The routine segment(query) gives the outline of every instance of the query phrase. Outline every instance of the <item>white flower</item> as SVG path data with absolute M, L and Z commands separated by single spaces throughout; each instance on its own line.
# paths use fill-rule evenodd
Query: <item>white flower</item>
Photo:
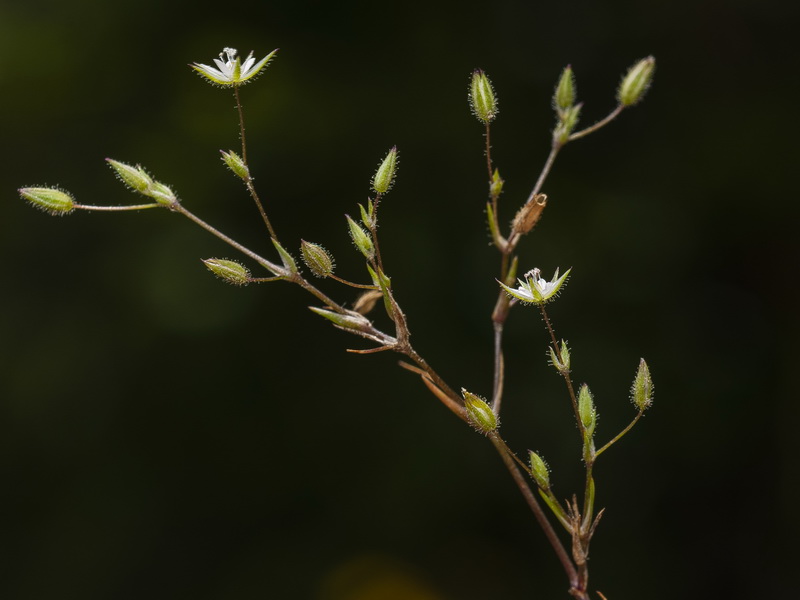
M 543 304 L 555 298 L 566 281 L 570 273 L 571 269 L 567 270 L 559 279 L 559 271 L 557 268 L 552 281 L 547 281 L 541 277 L 541 272 L 537 267 L 525 274 L 525 280 L 518 279 L 519 286 L 515 289 L 500 283 L 501 285 L 509 295 L 525 303 L 531 303 L 539 305 Z
M 190 66 L 202 76 L 214 83 L 224 87 L 240 86 L 252 79 L 263 69 L 276 53 L 277 48 L 256 64 L 252 51 L 242 64 L 237 54 L 237 50 L 232 48 L 225 48 L 218 58 L 213 60 L 217 68 L 202 64 L 194 63 Z

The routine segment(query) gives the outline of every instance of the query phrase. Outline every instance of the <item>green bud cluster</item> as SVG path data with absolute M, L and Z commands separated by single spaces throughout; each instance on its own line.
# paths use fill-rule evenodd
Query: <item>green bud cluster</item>
M 493 87 L 489 79 L 481 69 L 476 69 L 472 75 L 469 94 L 469 101 L 473 114 L 481 121 L 487 125 L 496 118 L 498 111 L 498 104 Z
M 326 249 L 319 245 L 301 240 L 301 255 L 304 262 L 314 275 L 318 277 L 325 278 L 329 277 L 333 272 L 335 267 L 335 263 L 332 256 Z
M 548 467 L 544 460 L 536 453 L 532 451 L 529 451 L 529 459 L 532 475 L 537 484 L 542 490 L 546 491 L 550 488 L 549 471 Z
M 575 78 L 571 66 L 568 65 L 562 72 L 555 90 L 552 101 L 558 120 L 553 135 L 554 142 L 560 146 L 567 143 L 572 132 L 575 128 L 579 120 L 582 104 L 576 104 L 576 91 Z
M 75 206 L 74 198 L 69 193 L 56 188 L 40 187 L 20 188 L 18 191 L 23 199 L 27 200 L 31 205 L 52 215 L 64 215 L 73 211 Z
M 350 217 L 346 214 L 351 237 L 355 245 L 358 249 L 368 260 L 372 260 L 375 255 L 375 250 L 374 245 L 369 235 Z
M 592 436 L 596 427 L 597 415 L 592 395 L 587 384 L 583 384 L 580 389 L 578 399 L 578 409 L 581 422 L 588 436 Z
M 480 432 L 487 434 L 497 430 L 499 423 L 498 418 L 486 401 L 478 396 L 469 392 L 462 388 L 461 392 L 464 400 L 464 405 L 471 424 Z
M 617 95 L 617 99 L 622 106 L 631 106 L 639 102 L 643 97 L 652 82 L 655 66 L 655 60 L 653 55 L 641 60 L 631 67 L 623 78 L 618 88 Z
M 309 306 L 310 310 L 332 322 L 339 327 L 346 329 L 351 329 L 363 331 L 367 330 L 370 326 L 370 321 L 358 313 L 351 311 L 345 313 L 341 313 L 325 309 Z
M 372 189 L 379 194 L 386 194 L 391 188 L 395 178 L 398 163 L 397 159 L 398 153 L 395 145 L 389 152 L 378 168 L 372 180 Z
M 208 269 L 217 276 L 227 282 L 234 285 L 245 285 L 251 281 L 250 271 L 244 266 L 236 261 L 214 258 L 203 260 L 203 262 Z
M 642 412 L 651 406 L 653 401 L 654 386 L 647 363 L 642 357 L 636 375 L 631 388 L 631 400 L 636 407 Z
M 153 180 L 149 174 L 139 165 L 133 166 L 108 158 L 106 160 L 113 169 L 120 180 L 131 189 L 143 195 L 151 198 L 159 204 L 166 206 L 171 206 L 178 202 L 177 198 L 173 191 L 163 183 Z
M 560 345 L 559 352 L 556 352 L 552 345 L 549 349 L 550 358 L 553 365 L 563 376 L 570 372 L 571 364 L 569 348 L 563 339 Z
M 233 151 L 221 151 L 223 161 L 230 170 L 239 178 L 246 182 L 250 180 L 250 175 L 249 170 L 243 159 L 238 154 Z

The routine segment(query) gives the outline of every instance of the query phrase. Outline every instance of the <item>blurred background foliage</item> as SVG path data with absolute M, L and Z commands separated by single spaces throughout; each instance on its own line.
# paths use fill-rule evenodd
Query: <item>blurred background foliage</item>
M 6 598 L 135 598 L 381 600 L 566 598 L 566 582 L 541 534 L 489 444 L 449 415 L 391 355 L 354 356 L 344 347 L 365 347 L 308 312 L 311 298 L 284 284 L 231 288 L 209 276 L 199 258 L 237 256 L 192 224 L 161 211 L 52 218 L 25 206 L 14 190 L 23 185 L 59 184 L 88 204 L 132 201 L 102 161 L 106 157 L 144 165 L 176 190 L 189 208 L 257 251 L 271 253 L 262 225 L 245 192 L 219 162 L 218 150 L 238 147 L 232 95 L 204 84 L 186 65 L 211 61 L 225 45 L 262 54 L 282 49 L 264 76 L 243 90 L 253 172 L 282 240 L 294 248 L 302 237 L 331 249 L 345 278 L 366 279 L 342 217 L 366 199 L 372 170 L 394 143 L 402 152 L 398 182 L 382 207 L 382 250 L 419 350 L 454 385 L 489 394 L 491 322 L 498 264 L 484 225 L 485 179 L 480 125 L 469 113 L 465 91 L 472 68 L 485 68 L 499 93 L 501 113 L 493 129 L 494 159 L 507 182 L 500 217 L 506 222 L 532 186 L 548 151 L 552 88 L 566 63 L 575 70 L 585 125 L 608 113 L 619 76 L 636 60 L 652 53 L 659 63 L 647 100 L 606 129 L 565 149 L 544 189 L 551 199 L 542 222 L 521 248 L 522 268 L 574 267 L 572 281 L 551 312 L 559 335 L 571 341 L 575 381 L 589 383 L 599 406 L 599 440 L 614 435 L 634 414 L 626 396 L 640 356 L 648 358 L 656 384 L 656 406 L 625 440 L 597 464 L 598 504 L 609 507 L 593 544 L 592 586 L 613 599 L 786 597 L 795 561 L 798 397 L 791 376 L 797 363 L 797 196 L 793 168 L 797 5 L 769 1 L 615 2 L 243 2 L 201 8 L 197 3 L 144 0 L 131 4 L 86 0 L 7 0 L 0 5 L 0 113 L 3 147 L 0 243 L 5 261 L 0 330 L 1 595 Z M 504 436 L 516 450 L 536 449 L 550 461 L 557 492 L 564 497 L 580 487 L 579 450 L 562 384 L 546 363 L 546 334 L 534 311 L 515 309 L 508 326 Z M 350 290 L 326 286 L 336 300 L 353 301 Z

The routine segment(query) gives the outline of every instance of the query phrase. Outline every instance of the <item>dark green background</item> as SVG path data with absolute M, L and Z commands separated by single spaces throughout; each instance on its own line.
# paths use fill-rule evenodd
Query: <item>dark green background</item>
M 559 334 L 572 342 L 575 381 L 591 383 L 601 415 L 598 439 L 607 440 L 634 415 L 626 395 L 640 355 L 648 358 L 657 387 L 656 404 L 644 421 L 597 465 L 598 503 L 608 509 L 593 545 L 591 585 L 613 599 L 783 598 L 795 591 L 798 397 L 792 378 L 797 362 L 797 191 L 790 178 L 796 158 L 796 9 L 778 2 L 245 2 L 221 4 L 34 0 L 0 5 L 0 123 L 3 147 L 0 241 L 4 266 L 0 331 L 0 593 L 4 598 L 426 600 L 566 598 L 566 579 L 490 445 L 444 410 L 390 354 L 360 357 L 343 351 L 366 344 L 328 326 L 306 309 L 312 298 L 283 283 L 234 289 L 210 277 L 198 259 L 237 255 L 190 223 L 164 211 L 50 217 L 25 206 L 14 190 L 25 185 L 60 184 L 86 203 L 116 204 L 134 201 L 102 162 L 107 156 L 144 166 L 177 190 L 185 205 L 260 253 L 273 254 L 249 197 L 219 162 L 218 151 L 238 145 L 232 97 L 195 77 L 186 63 L 209 62 L 225 45 L 262 54 L 282 48 L 266 75 L 243 90 L 254 175 L 283 241 L 295 248 L 301 238 L 322 243 L 336 255 L 342 277 L 366 279 L 342 218 L 367 197 L 369 179 L 380 158 L 395 143 L 402 153 L 399 180 L 382 207 L 382 250 L 419 350 L 453 385 L 490 393 L 490 313 L 496 293 L 497 260 L 484 226 L 485 178 L 480 125 L 467 110 L 466 89 L 472 68 L 485 68 L 497 88 L 502 110 L 493 130 L 494 158 L 507 182 L 501 218 L 506 222 L 530 190 L 546 156 L 553 122 L 549 98 L 561 68 L 572 63 L 587 125 L 610 111 L 618 78 L 633 61 L 653 53 L 659 60 L 655 83 L 645 102 L 599 133 L 565 149 L 544 189 L 551 198 L 542 223 L 522 246 L 522 267 L 574 267 L 572 281 L 551 311 Z M 520 452 L 532 447 L 549 459 L 559 496 L 580 488 L 579 448 L 562 384 L 546 363 L 544 329 L 532 309 L 516 309 L 509 323 L 504 437 Z M 338 301 L 352 302 L 350 290 L 322 284 Z

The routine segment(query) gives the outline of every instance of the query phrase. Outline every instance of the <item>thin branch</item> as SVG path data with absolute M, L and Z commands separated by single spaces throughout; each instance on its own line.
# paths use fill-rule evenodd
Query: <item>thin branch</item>
M 616 436 L 611 440 L 603 446 L 595 453 L 595 457 L 597 457 L 620 439 L 629 432 L 642 416 L 644 412 L 643 410 L 640 410 L 631 423 Z
M 247 157 L 247 149 L 245 133 L 245 128 L 243 112 L 243 107 L 240 98 L 238 85 L 234 85 L 233 88 L 239 120 L 239 124 L 242 153 L 242 160 L 247 170 L 247 178 L 245 182 L 249 193 L 254 201 L 271 237 L 277 241 L 278 239 L 277 235 L 273 228 L 260 199 L 253 184 L 253 180 L 250 174 L 250 168 Z
M 585 428 L 580 416 L 577 397 L 568 371 L 561 372 L 565 381 L 578 425 L 581 437 L 583 439 Z M 540 304 L 539 308 L 552 342 L 554 350 L 561 359 L 561 351 L 558 343 L 551 323 L 546 311 L 544 304 Z
M 163 208 L 164 205 L 157 203 L 151 203 L 149 204 L 131 205 L 109 206 L 84 205 L 80 204 L 74 204 L 72 208 L 90 211 L 104 211 L 108 212 L 141 210 L 153 208 Z
M 542 529 L 548 541 L 552 547 L 568 578 L 571 590 L 577 590 L 579 585 L 578 573 L 573 563 L 528 484 L 527 480 L 522 474 L 512 458 L 507 454 L 502 441 L 496 433 L 492 433 L 489 437 L 518 487 L 528 505 Z
M 619 115 L 625 107 L 621 103 L 608 115 L 603 119 L 594 124 L 593 125 L 582 130 L 574 133 L 569 136 L 568 141 L 573 141 L 579 139 L 596 131 L 609 123 Z

